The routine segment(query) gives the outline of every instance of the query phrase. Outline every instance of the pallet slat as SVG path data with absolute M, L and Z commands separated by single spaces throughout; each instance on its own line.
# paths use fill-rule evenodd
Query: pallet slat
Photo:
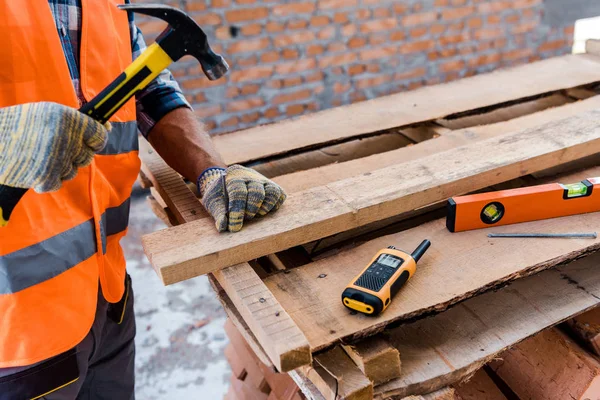
M 597 58 L 584 54 L 557 57 L 517 67 L 497 71 L 440 85 L 425 87 L 417 90 L 379 98 L 368 101 L 331 109 L 270 125 L 256 127 L 214 137 L 213 142 L 227 164 L 246 162 L 320 144 L 441 118 L 457 113 L 507 102 L 518 99 L 591 83 L 600 80 Z
M 580 339 L 583 344 L 598 356 L 600 356 L 600 308 L 596 308 L 591 310 L 568 321 L 568 325 L 571 331 L 576 337 Z
M 484 368 L 481 368 L 467 381 L 453 386 L 461 400 L 508 400 L 486 372 Z
M 476 190 L 600 152 L 600 111 L 595 110 L 539 127 L 474 143 L 423 158 L 290 195 L 282 208 L 259 223 L 251 223 L 243 230 L 234 234 L 220 234 L 215 231 L 212 220 L 207 218 L 152 233 L 142 238 L 144 249 L 151 263 L 160 274 L 165 284 L 173 283 L 335 234 L 343 231 L 397 215 L 460 194 Z
M 374 385 L 378 385 L 399 377 L 401 372 L 401 362 L 400 355 L 397 349 L 390 345 L 383 337 L 375 336 L 352 345 L 342 345 L 343 349 L 365 375 L 369 379 L 373 382 Z

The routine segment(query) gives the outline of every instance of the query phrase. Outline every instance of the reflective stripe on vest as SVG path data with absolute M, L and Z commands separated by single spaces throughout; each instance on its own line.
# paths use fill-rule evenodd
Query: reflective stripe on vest
M 124 154 L 133 151 L 137 151 L 139 148 L 137 124 L 130 122 L 112 122 L 111 125 L 112 129 L 108 137 L 108 142 L 104 149 L 97 154 L 102 155 L 111 155 Z
M 97 252 L 96 237 L 93 218 L 62 233 L 44 241 L 15 252 L 0 257 L 0 295 L 15 293 L 52 278 L 86 260 Z M 102 234 L 103 253 L 106 253 L 106 236 L 117 234 L 127 229 L 129 216 L 130 199 L 128 199 L 118 207 L 108 208 L 102 217 Z

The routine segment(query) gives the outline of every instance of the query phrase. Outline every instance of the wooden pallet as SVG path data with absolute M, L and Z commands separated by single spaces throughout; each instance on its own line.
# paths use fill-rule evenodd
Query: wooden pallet
M 600 240 L 538 241 L 491 241 L 480 231 L 451 234 L 444 228 L 443 200 L 454 195 L 488 189 L 524 186 L 556 181 L 569 182 L 600 175 L 598 165 L 600 148 L 600 98 L 595 90 L 600 82 L 600 58 L 587 54 L 558 58 L 319 113 L 310 116 L 214 138 L 229 163 L 243 162 L 271 176 L 291 194 L 284 207 L 265 222 L 252 223 L 236 234 L 217 234 L 192 189 L 143 142 L 141 149 L 145 185 L 152 185 L 151 206 L 168 225 L 178 225 L 143 237 L 146 254 L 166 285 L 206 272 L 233 323 L 262 362 L 292 376 L 304 392 L 327 398 L 378 398 L 427 394 L 468 377 L 506 348 L 597 305 L 600 287 L 589 261 L 600 247 Z M 410 249 L 426 237 L 434 242 L 415 276 L 381 317 L 369 318 L 349 313 L 338 300 L 343 287 L 376 251 L 391 244 Z M 596 230 L 600 216 L 592 214 L 519 225 L 521 231 Z

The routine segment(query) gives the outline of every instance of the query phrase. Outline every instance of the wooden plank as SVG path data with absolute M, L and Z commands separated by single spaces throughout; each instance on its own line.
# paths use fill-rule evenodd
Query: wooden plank
M 306 376 L 318 389 L 325 399 L 330 400 L 371 400 L 373 397 L 373 384 L 358 368 L 343 350 L 338 346 L 324 353 L 316 356 L 312 367 L 302 367 L 300 369 Z
M 579 400 L 600 398 L 600 361 L 588 353 L 570 338 L 558 329 L 552 328 L 532 337 L 500 355 L 499 359 L 490 363 L 491 368 L 521 399 L 568 399 Z
M 278 369 L 286 372 L 299 366 L 311 363 L 311 353 L 306 340 L 293 321 L 286 312 L 282 309 L 256 273 L 246 262 L 232 267 L 214 276 L 222 289 L 230 292 L 229 299 L 235 304 L 236 312 L 240 313 L 247 325 L 259 341 L 261 346 Z M 143 162 L 146 176 L 152 181 L 153 185 L 180 223 L 193 221 L 207 214 L 195 196 L 175 171 L 168 167 L 164 161 L 154 152 L 148 142 L 143 141 L 140 145 L 140 156 Z M 264 304 L 260 303 L 254 294 L 261 294 L 260 298 L 265 299 Z M 277 323 L 272 323 L 274 317 Z M 269 314 L 265 315 L 267 309 Z
M 289 372 L 290 377 L 291 377 L 301 390 L 304 396 L 309 400 L 326 400 L 323 396 L 312 382 L 298 369 Z
M 585 44 L 585 49 L 586 53 L 591 54 L 596 56 L 600 56 L 600 40 L 596 39 L 588 39 Z
M 600 253 L 576 261 L 568 265 L 549 270 L 536 275 L 518 280 L 496 291 L 491 291 L 470 299 L 442 313 L 391 330 L 390 339 L 393 345 L 398 348 L 402 356 L 402 377 L 376 387 L 376 398 L 381 399 L 390 396 L 406 396 L 412 394 L 426 393 L 460 381 L 469 376 L 504 350 L 548 327 L 554 325 L 596 306 L 600 293 L 600 274 L 597 269 Z
M 451 130 L 435 123 L 425 123 L 412 127 L 408 127 L 400 129 L 399 130 L 402 134 L 417 143 L 434 138 L 438 137 L 441 135 L 451 132 Z
M 214 275 L 236 306 L 238 310 L 276 367 L 278 371 L 287 372 L 303 365 L 309 364 L 312 360 L 311 352 L 306 338 L 272 294 L 248 264 L 241 264 L 236 266 L 216 271 Z
M 165 284 L 173 283 L 328 236 L 437 202 L 452 196 L 470 192 L 600 152 L 600 111 L 594 110 L 536 128 L 493 138 L 337 182 L 290 195 L 283 208 L 258 223 L 249 223 L 241 232 L 218 234 L 211 219 L 200 220 L 152 233 L 142 238 L 145 251 L 151 263 L 160 274 Z
M 291 193 L 326 184 L 397 164 L 401 161 L 404 162 L 414 160 L 464 145 L 508 133 L 539 126 L 549 122 L 572 116 L 583 112 L 600 108 L 600 95 L 587 100 L 564 105 L 496 124 L 473 127 L 466 129 L 448 132 L 432 140 L 427 140 L 421 143 L 357 160 L 340 163 L 305 171 L 279 176 L 273 180 Z
M 578 338 L 585 347 L 589 349 L 597 355 L 600 356 L 600 308 L 596 308 L 567 321 L 567 324 L 574 337 Z
M 401 363 L 399 351 L 390 345 L 387 340 L 380 336 L 376 336 L 361 341 L 352 345 L 342 345 L 343 349 L 368 379 L 372 381 L 374 385 L 378 385 L 399 377 L 401 370 Z
M 508 400 L 486 372 L 484 368 L 481 368 L 470 378 L 467 381 L 454 385 L 454 387 L 458 395 L 461 400 Z
M 457 113 L 511 101 L 517 99 L 582 85 L 600 80 L 600 73 L 596 59 L 588 53 L 554 58 L 513 68 L 501 70 L 441 85 L 432 86 L 336 108 L 289 120 L 214 137 L 213 141 L 227 164 L 247 162 L 311 146 L 441 118 Z
M 270 178 L 277 176 L 327 165 L 365 157 L 375 154 L 381 153 L 402 147 L 413 143 L 407 137 L 399 133 L 388 133 L 380 135 L 354 140 L 352 141 L 324 147 L 314 150 L 304 152 L 265 162 L 247 165 L 262 174 Z
M 404 397 L 402 400 L 463 400 L 456 395 L 455 389 L 448 387 L 450 388 L 444 388 L 432 393 L 421 395 Z

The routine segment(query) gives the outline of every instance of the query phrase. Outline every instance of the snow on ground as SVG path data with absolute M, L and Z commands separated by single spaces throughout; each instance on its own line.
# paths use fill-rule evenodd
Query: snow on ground
M 166 227 L 161 221 L 155 217 L 146 202 L 146 193 L 136 190 L 132 202 L 129 233 L 122 243 L 125 250 L 128 271 L 132 278 L 134 293 L 137 328 L 136 343 L 136 399 L 141 400 L 205 400 L 222 399 L 229 386 L 230 370 L 222 351 L 229 341 L 224 332 L 225 313 L 205 276 L 164 287 L 142 251 L 141 235 Z

